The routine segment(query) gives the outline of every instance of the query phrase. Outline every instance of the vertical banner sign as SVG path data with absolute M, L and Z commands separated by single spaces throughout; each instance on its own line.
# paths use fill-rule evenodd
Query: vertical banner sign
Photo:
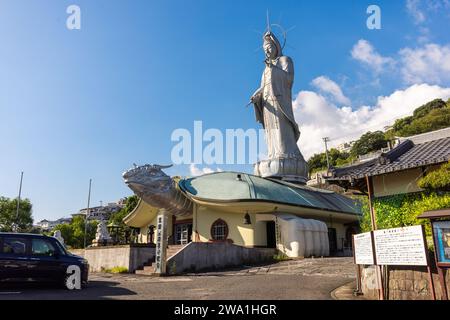
M 407 265 L 426 266 L 428 265 L 427 254 L 422 228 L 422 226 L 418 225 L 416 226 L 378 230 L 374 231 L 374 236 L 376 259 L 377 265 Z
M 354 252 L 355 250 L 354 256 L 355 264 L 368 265 L 373 265 L 375 264 L 374 260 L 374 256 L 372 238 L 371 232 L 362 233 L 354 235 Z
M 164 274 L 166 273 L 166 260 L 167 238 L 167 216 L 164 209 L 160 209 L 157 217 L 156 248 L 156 255 L 155 260 L 156 264 L 155 273 Z

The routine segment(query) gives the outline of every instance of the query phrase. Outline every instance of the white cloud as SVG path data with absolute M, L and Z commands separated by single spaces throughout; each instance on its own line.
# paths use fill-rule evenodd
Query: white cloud
M 450 81 L 450 45 L 442 46 L 438 44 L 428 44 L 417 49 L 405 48 L 400 51 L 401 69 L 401 73 L 405 82 L 410 84 L 413 83 L 420 83 L 425 82 L 430 83 L 441 84 L 446 81 Z
M 425 22 L 426 21 L 426 17 L 424 12 L 420 8 L 421 1 L 419 0 L 407 0 L 406 3 L 406 7 L 409 14 L 413 17 L 416 24 L 420 24 Z
M 365 64 L 376 72 L 378 73 L 382 71 L 385 67 L 389 67 L 394 64 L 394 60 L 389 57 L 385 57 L 381 56 L 367 40 L 361 39 L 353 46 L 351 53 L 352 58 Z
M 319 89 L 322 92 L 331 95 L 334 100 L 339 103 L 346 105 L 350 105 L 351 103 L 349 99 L 344 95 L 339 85 L 327 77 L 325 76 L 321 76 L 316 78 L 312 81 L 312 85 Z
M 450 95 L 450 88 L 444 88 L 436 85 L 418 84 L 411 86 L 404 90 L 398 90 L 387 96 L 379 97 L 375 106 L 360 106 L 354 109 L 347 107 L 339 108 L 325 97 L 315 92 L 307 91 L 301 91 L 296 97 L 293 103 L 295 117 L 300 126 L 301 136 L 298 143 L 301 150 L 307 160 L 314 153 L 324 152 L 323 137 L 330 137 L 332 140 L 329 145 L 334 147 L 341 143 L 359 138 L 362 134 L 368 131 L 382 130 L 387 125 L 391 125 L 396 119 L 411 115 L 414 109 L 436 98 L 448 99 Z
M 211 168 L 207 167 L 200 168 L 198 167 L 193 163 L 189 166 L 191 176 L 198 176 L 210 173 L 217 172 L 222 172 L 223 170 L 219 168 L 215 168 L 217 169 L 215 170 Z

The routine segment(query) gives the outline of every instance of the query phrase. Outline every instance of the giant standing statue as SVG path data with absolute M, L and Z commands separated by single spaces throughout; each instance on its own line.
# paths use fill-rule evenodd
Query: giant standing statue
M 281 46 L 279 41 L 273 33 L 269 30 L 263 35 L 263 47 L 265 55 L 265 68 L 263 74 L 260 88 L 254 93 L 250 99 L 254 106 L 257 121 L 260 122 L 265 130 L 265 138 L 268 150 L 268 159 L 256 163 L 254 168 L 255 174 L 264 177 L 272 177 L 299 183 L 306 183 L 308 172 L 307 165 L 297 145 L 300 134 L 298 126 L 294 118 L 292 104 L 292 89 L 294 77 L 294 68 L 292 58 L 283 55 Z

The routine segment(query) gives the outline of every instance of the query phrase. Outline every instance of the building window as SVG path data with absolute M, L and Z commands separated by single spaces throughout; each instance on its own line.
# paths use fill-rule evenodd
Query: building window
M 228 227 L 226 222 L 220 219 L 218 219 L 212 224 L 211 229 L 211 233 L 212 239 L 217 241 L 226 240 L 228 236 Z

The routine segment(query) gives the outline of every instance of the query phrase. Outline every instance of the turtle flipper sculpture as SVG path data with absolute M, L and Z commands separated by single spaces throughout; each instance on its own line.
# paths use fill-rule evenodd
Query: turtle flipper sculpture
M 165 166 L 154 164 L 148 164 L 140 166 L 136 165 L 122 174 L 125 182 L 131 190 L 145 202 L 154 207 L 166 209 L 166 212 L 177 216 L 183 216 L 192 214 L 192 201 L 184 195 L 185 194 L 176 187 L 176 182 L 161 170 L 171 167 L 171 165 Z

